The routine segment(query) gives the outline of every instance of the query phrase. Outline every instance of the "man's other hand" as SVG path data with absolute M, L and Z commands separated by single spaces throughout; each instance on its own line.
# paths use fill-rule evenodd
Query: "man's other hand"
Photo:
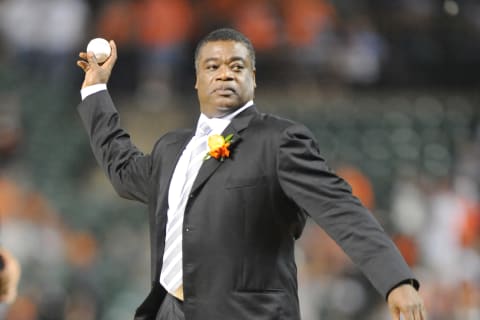
M 400 315 L 402 315 L 404 320 L 425 320 L 427 319 L 423 301 L 417 291 L 412 285 L 408 284 L 404 284 L 399 286 L 392 290 L 388 296 L 388 301 L 389 310 L 392 316 L 392 320 L 401 320 Z

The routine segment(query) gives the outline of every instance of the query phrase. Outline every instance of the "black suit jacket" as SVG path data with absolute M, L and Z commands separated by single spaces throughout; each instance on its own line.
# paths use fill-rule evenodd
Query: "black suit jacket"
M 397 284 L 413 276 L 397 249 L 374 218 L 351 193 L 350 186 L 330 170 L 321 156 L 313 135 L 302 125 L 270 115 L 260 113 L 253 106 L 235 117 L 224 132 L 225 136 L 232 133 L 231 157 L 221 162 L 212 158 L 204 162 L 195 181 L 185 210 L 183 240 L 184 296 L 184 312 L 187 320 L 208 319 L 248 320 L 300 319 L 297 292 L 297 274 L 294 259 L 294 241 L 300 236 L 307 217 L 311 217 L 337 242 L 383 296 Z M 153 319 L 166 292 L 159 284 L 167 216 L 167 194 L 173 172 L 182 151 L 192 136 L 192 130 L 182 130 L 169 133 L 160 138 L 149 155 L 145 155 L 133 145 L 127 133 L 120 127 L 119 116 L 107 91 L 88 96 L 79 106 L 78 110 L 88 133 L 96 159 L 103 168 L 120 196 L 140 201 L 148 205 L 151 243 L 151 270 L 152 292 L 137 310 L 135 319 Z

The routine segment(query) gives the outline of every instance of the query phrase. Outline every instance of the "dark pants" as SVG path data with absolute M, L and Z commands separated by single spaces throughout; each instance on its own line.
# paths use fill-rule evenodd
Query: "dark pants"
M 185 320 L 183 309 L 183 303 L 179 300 L 167 293 L 164 300 L 161 305 L 157 314 L 156 320 Z

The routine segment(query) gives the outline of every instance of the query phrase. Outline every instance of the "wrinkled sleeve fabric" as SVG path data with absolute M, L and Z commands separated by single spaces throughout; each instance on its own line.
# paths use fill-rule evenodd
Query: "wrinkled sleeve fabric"
M 394 244 L 371 213 L 360 202 L 356 197 L 352 195 L 350 186 L 333 172 L 329 168 L 319 151 L 318 145 L 312 133 L 302 125 L 295 124 L 286 128 L 283 132 L 279 143 L 277 161 L 279 182 L 284 192 L 304 212 L 326 231 L 340 246 L 351 259 L 361 270 L 383 297 L 387 297 L 391 289 L 406 279 L 414 279 L 413 274 Z M 417 286 L 418 282 L 414 280 Z
M 130 136 L 120 125 L 120 118 L 118 113 L 110 96 L 106 90 L 103 90 L 88 96 L 79 104 L 77 108 L 81 119 L 89 137 L 91 146 L 96 160 L 103 169 L 118 194 L 122 197 L 146 203 L 149 197 L 149 183 L 152 169 L 151 156 L 145 155 L 135 147 L 130 138 Z

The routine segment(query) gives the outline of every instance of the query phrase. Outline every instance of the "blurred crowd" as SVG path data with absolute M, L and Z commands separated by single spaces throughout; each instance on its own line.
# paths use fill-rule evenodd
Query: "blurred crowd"
M 257 51 L 259 63 L 265 72 L 259 74 L 261 83 L 280 85 L 294 84 L 299 81 L 309 83 L 342 83 L 359 86 L 378 85 L 417 85 L 446 84 L 454 86 L 476 83 L 477 75 L 471 67 L 480 65 L 478 36 L 480 32 L 479 3 L 474 0 L 436 0 L 412 1 L 364 0 L 360 1 L 316 0 L 123 0 L 114 1 L 76 0 L 1 0 L 0 5 L 3 58 L 32 75 L 45 79 L 60 81 L 71 73 L 71 57 L 84 48 L 89 38 L 99 36 L 116 40 L 120 51 L 116 79 L 111 88 L 127 94 L 166 96 L 176 89 L 190 88 L 192 51 L 198 39 L 212 29 L 221 26 L 231 26 L 246 34 L 252 41 Z
M 351 184 L 354 192 L 382 223 L 420 279 L 431 320 L 480 320 L 480 144 L 478 91 L 480 63 L 480 3 L 476 0 L 240 0 L 114 0 L 0 0 L 0 245 L 13 253 L 23 267 L 17 300 L 12 305 L 0 305 L 0 320 L 105 320 L 128 319 L 148 289 L 148 229 L 145 208 L 117 198 L 95 163 L 74 108 L 78 102 L 82 73 L 74 63 L 90 38 L 99 37 L 116 40 L 120 56 L 108 87 L 120 107 L 123 120 L 138 145 L 148 153 L 156 136 L 172 128 L 191 125 L 197 111 L 195 100 L 193 54 L 196 42 L 213 28 L 227 26 L 237 28 L 251 39 L 257 51 L 257 101 L 263 110 L 282 114 L 307 124 L 318 138 L 322 151 L 332 167 Z M 297 246 L 301 310 L 305 320 L 389 319 L 384 301 L 338 248 L 316 225 L 308 224 Z

